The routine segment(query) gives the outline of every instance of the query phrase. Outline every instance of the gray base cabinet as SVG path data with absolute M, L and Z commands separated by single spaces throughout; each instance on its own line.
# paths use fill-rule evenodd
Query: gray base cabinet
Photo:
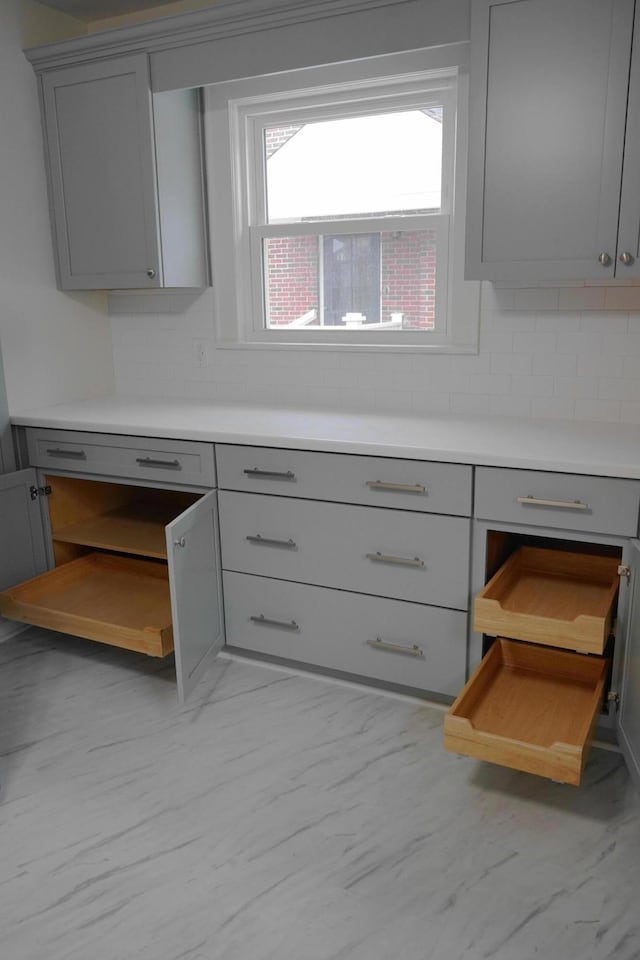
M 445 720 L 445 743 L 454 751 L 578 785 L 596 724 L 604 735 L 618 734 L 631 774 L 640 781 L 640 726 L 637 708 L 640 628 L 637 595 L 638 562 L 634 538 L 639 527 L 640 485 L 637 481 L 480 466 L 476 470 L 471 594 L 482 598 L 474 606 L 469 643 L 469 674 L 473 674 Z M 514 688 L 509 686 L 512 666 L 502 667 L 492 643 L 498 636 L 526 659 L 531 675 L 531 694 L 521 679 L 519 704 L 505 705 Z M 578 705 L 588 685 L 581 674 L 586 660 L 594 670 L 604 663 L 606 680 L 598 702 Z M 599 623 L 602 634 L 602 654 L 586 653 L 586 634 Z M 558 668 L 547 658 L 550 651 L 562 651 Z M 523 550 L 536 557 L 518 566 L 517 557 Z M 574 743 L 567 732 L 573 721 L 580 727 Z M 544 720 L 545 737 L 537 737 Z
M 470 135 L 466 265 L 466 279 L 512 280 L 521 281 L 564 279 L 628 277 L 636 275 L 640 216 L 639 174 L 640 123 L 637 119 L 640 72 L 638 43 L 634 43 L 632 81 L 629 85 L 635 0 L 476 0 L 472 3 Z M 619 220 L 621 182 L 623 201 Z
M 148 58 L 144 53 L 130 56 L 96 61 L 44 73 L 41 80 L 47 160 L 59 284 L 62 290 L 184 287 L 197 289 L 208 284 L 203 187 L 200 102 L 197 90 L 176 91 L 160 94 L 151 93 Z
M 159 657 L 175 652 L 178 695 L 180 702 L 189 695 L 224 642 L 217 499 L 212 445 L 128 437 L 117 438 L 111 435 L 35 430 L 27 432 L 27 445 L 40 467 L 0 476 L 0 614 L 13 619 Z
M 470 466 L 312 452 L 218 445 L 216 450 L 221 521 L 221 548 L 224 579 L 227 643 L 236 648 L 446 697 L 454 696 L 465 677 L 472 478 Z

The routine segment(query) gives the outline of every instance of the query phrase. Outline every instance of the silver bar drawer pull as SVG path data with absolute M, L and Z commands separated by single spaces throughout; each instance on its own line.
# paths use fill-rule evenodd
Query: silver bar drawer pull
M 297 544 L 293 539 L 283 540 L 263 537 L 262 535 L 258 534 L 256 535 L 247 535 L 245 539 L 250 542 L 256 544 L 281 547 L 287 549 L 297 549 Z
M 46 453 L 50 456 L 58 458 L 74 459 L 79 460 L 86 460 L 87 456 L 84 450 L 68 450 L 57 448 L 47 449 Z
M 386 641 L 379 637 L 375 639 L 367 639 L 366 643 L 373 648 L 416 657 L 424 658 L 424 653 L 421 647 L 416 644 L 409 646 L 399 644 Z
M 261 625 L 275 627 L 282 629 L 293 631 L 299 631 L 300 627 L 298 623 L 294 620 L 288 621 L 284 621 L 268 618 L 261 614 L 256 616 L 252 615 L 249 619 L 253 622 Z
M 588 504 L 579 500 L 571 501 L 536 498 L 530 495 L 523 497 L 517 497 L 515 502 L 525 505 L 559 508 L 578 510 L 585 510 L 589 509 Z
M 366 481 L 366 484 L 370 489 L 397 492 L 423 494 L 427 493 L 425 485 L 419 484 L 405 484 L 380 481 Z
M 136 458 L 136 463 L 143 467 L 159 468 L 164 469 L 180 470 L 182 469 L 180 461 L 176 459 L 168 461 L 150 458 L 149 456 L 144 458 Z
M 254 468 L 250 469 L 246 469 L 242 472 L 249 477 L 290 481 L 296 481 L 296 475 L 291 471 L 282 472 L 274 471 L 262 470 L 258 468 Z
M 418 557 L 409 558 L 405 557 L 390 555 L 386 555 L 379 552 L 374 553 L 367 553 L 366 556 L 370 561 L 398 565 L 424 568 L 425 564 L 423 560 Z

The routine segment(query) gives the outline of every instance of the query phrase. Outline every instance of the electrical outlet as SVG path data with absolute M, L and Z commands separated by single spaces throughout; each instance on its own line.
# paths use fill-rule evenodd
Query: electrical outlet
M 202 366 L 208 365 L 209 361 L 208 342 L 204 339 L 194 338 L 192 341 L 192 349 L 193 359 L 197 366 Z

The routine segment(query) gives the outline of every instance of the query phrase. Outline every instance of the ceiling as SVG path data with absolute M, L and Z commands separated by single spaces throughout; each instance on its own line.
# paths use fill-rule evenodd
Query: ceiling
M 88 21 L 99 20 L 163 6 L 173 1 L 171 0 L 38 0 L 41 4 L 58 10 L 81 20 Z

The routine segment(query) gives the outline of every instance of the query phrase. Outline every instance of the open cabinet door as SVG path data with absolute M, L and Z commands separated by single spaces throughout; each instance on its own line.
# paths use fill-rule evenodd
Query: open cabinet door
M 31 469 L 0 475 L 0 590 L 38 575 L 47 569 L 43 523 L 37 489 L 36 471 Z
M 178 695 L 179 702 L 183 702 L 195 687 L 199 680 L 223 645 L 224 637 L 219 552 L 217 496 L 216 491 L 212 491 L 184 512 L 166 527 L 167 547 Z
M 640 791 L 640 540 L 631 542 L 630 566 L 631 570 L 630 587 L 631 594 L 629 600 L 625 652 L 618 724 L 619 741 L 630 773 Z

